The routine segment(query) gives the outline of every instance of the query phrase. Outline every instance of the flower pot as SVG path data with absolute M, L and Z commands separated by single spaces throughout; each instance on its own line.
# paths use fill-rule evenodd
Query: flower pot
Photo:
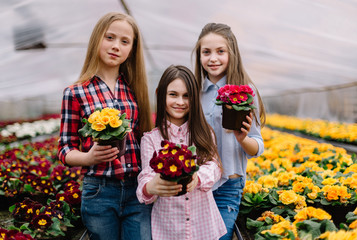
M 192 181 L 192 175 L 188 175 L 190 176 L 186 176 L 182 178 L 178 181 L 177 182 L 177 183 L 182 185 L 182 191 L 181 191 L 176 195 L 174 196 L 179 196 L 183 195 L 187 193 L 186 189 L 188 184 Z M 171 179 L 165 176 L 164 177 L 161 173 L 160 177 L 165 180 L 169 181 L 173 181 Z
M 234 110 L 231 106 L 227 105 L 222 105 L 222 111 L 223 109 L 222 116 L 222 124 L 223 128 L 231 130 L 235 130 L 242 131 L 240 130 L 243 126 L 244 129 L 243 121 L 247 121 L 246 118 L 246 116 L 250 114 L 251 110 L 247 111 L 238 111 Z
M 126 136 L 122 139 L 118 139 L 100 140 L 99 139 L 98 144 L 103 146 L 104 145 L 111 145 L 113 147 L 117 147 L 119 151 L 118 155 L 118 159 L 123 155 L 125 154 L 126 150 L 126 141 L 127 135 L 124 135 Z

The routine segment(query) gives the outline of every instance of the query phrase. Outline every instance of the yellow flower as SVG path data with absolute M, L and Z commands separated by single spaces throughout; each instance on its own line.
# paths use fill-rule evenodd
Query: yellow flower
M 111 116 L 109 121 L 109 125 L 113 128 L 117 128 L 122 125 L 122 120 L 119 120 L 121 119 L 117 116 Z
M 349 226 L 350 229 L 356 229 L 357 227 L 357 220 L 354 220 Z
M 311 207 L 305 207 L 297 212 L 297 213 L 294 217 L 295 221 L 294 223 L 295 225 L 298 221 L 299 222 L 313 218 L 317 218 L 318 220 L 322 220 L 326 219 L 330 220 L 332 216 L 325 211 L 323 209 Z
M 310 188 L 311 187 L 308 187 L 313 191 L 309 193 L 306 195 L 311 199 L 316 199 L 318 195 L 318 193 L 322 190 L 317 186 L 314 185 Z
M 93 124 L 97 119 L 100 115 L 100 111 L 98 110 L 94 112 L 89 116 L 88 121 L 89 123 Z
M 292 225 L 289 221 L 285 220 L 278 223 L 274 224 L 273 224 L 270 230 L 265 230 L 260 233 L 264 234 L 268 232 L 269 232 L 273 234 L 277 234 L 283 236 L 287 236 L 287 231 L 292 231 L 297 238 L 297 231 L 295 225 Z
M 93 124 L 91 126 L 92 129 L 96 131 L 101 131 L 105 129 L 106 127 L 103 123 L 99 122 L 95 121 L 97 122 L 93 122 Z
M 104 108 L 103 110 L 102 108 L 101 115 L 104 116 L 109 116 L 107 117 L 113 116 L 117 116 L 121 113 L 120 112 L 118 109 L 112 108 Z
M 110 117 L 106 115 L 102 116 L 102 115 L 97 118 L 97 122 L 100 122 L 104 125 L 108 125 L 110 121 Z
M 336 179 L 332 178 L 327 178 L 323 180 L 322 183 L 324 185 L 332 185 L 336 183 L 338 181 Z
M 286 190 L 288 191 L 284 191 L 279 195 L 279 199 L 283 204 L 288 205 L 294 203 L 298 200 L 297 194 L 292 190 Z
M 255 183 L 251 181 L 248 181 L 246 185 L 243 192 L 246 193 L 246 192 L 254 194 L 257 194 L 262 189 L 262 185 L 258 183 Z
M 258 179 L 258 183 L 262 185 L 264 187 L 269 188 L 273 188 L 278 186 L 278 179 L 277 179 L 270 175 L 265 175 L 263 176 Z

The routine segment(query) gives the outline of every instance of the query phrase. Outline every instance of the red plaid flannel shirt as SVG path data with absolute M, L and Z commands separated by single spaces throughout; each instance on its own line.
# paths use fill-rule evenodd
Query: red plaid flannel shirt
M 106 83 L 96 76 L 89 81 L 79 84 L 71 85 L 64 90 L 61 112 L 61 123 L 59 144 L 58 151 L 58 157 L 65 165 L 65 156 L 72 150 L 76 149 L 84 152 L 88 152 L 93 144 L 92 138 L 85 138 L 79 135 L 78 130 L 83 127 L 82 118 L 88 119 L 89 115 L 98 107 L 104 108 L 109 107 L 119 109 L 121 113 L 126 112 L 127 118 L 131 119 L 131 127 L 133 131 L 129 133 L 126 142 L 126 153 L 117 161 L 108 162 L 82 168 L 82 173 L 87 175 L 96 176 L 104 176 L 114 178 L 123 179 L 125 175 L 134 177 L 139 173 L 141 164 L 140 159 L 140 146 L 138 141 L 139 135 L 139 115 L 137 102 L 133 92 L 122 74 L 118 79 L 115 88 L 115 92 L 112 93 Z

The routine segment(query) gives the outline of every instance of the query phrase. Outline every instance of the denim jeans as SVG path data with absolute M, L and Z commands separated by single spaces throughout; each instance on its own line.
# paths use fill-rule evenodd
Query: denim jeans
M 140 204 L 136 196 L 137 183 L 136 179 L 122 181 L 118 180 L 86 176 L 83 181 L 82 203 L 81 208 L 82 221 L 88 230 L 91 240 L 126 240 L 130 239 L 141 240 L 151 240 L 151 211 L 152 205 Z
M 226 234 L 219 239 L 221 240 L 231 240 L 233 235 L 234 228 L 234 224 L 237 218 L 241 201 L 243 190 L 245 183 L 244 179 L 241 177 L 238 178 L 230 179 L 217 189 L 213 193 L 216 203 L 226 226 L 227 230 Z

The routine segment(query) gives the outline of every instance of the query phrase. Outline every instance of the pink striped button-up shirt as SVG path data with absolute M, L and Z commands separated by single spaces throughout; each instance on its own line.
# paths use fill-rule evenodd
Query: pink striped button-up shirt
M 138 177 L 137 197 L 141 203 L 149 204 L 154 202 L 151 219 L 152 231 L 152 240 L 217 240 L 227 232 L 223 221 L 214 199 L 211 188 L 221 177 L 221 172 L 215 161 L 209 161 L 207 164 L 201 165 L 197 173 L 199 180 L 199 184 L 193 191 L 180 196 L 166 197 L 159 197 L 156 195 L 149 197 L 143 193 L 143 189 L 147 182 L 149 182 L 156 174 L 149 165 L 149 163 L 154 151 L 161 149 L 161 142 L 163 139 L 158 129 L 156 128 L 149 133 L 145 133 L 141 141 L 141 148 L 142 170 Z M 179 127 L 171 123 L 168 131 L 171 142 L 188 145 L 188 132 L 187 122 Z

